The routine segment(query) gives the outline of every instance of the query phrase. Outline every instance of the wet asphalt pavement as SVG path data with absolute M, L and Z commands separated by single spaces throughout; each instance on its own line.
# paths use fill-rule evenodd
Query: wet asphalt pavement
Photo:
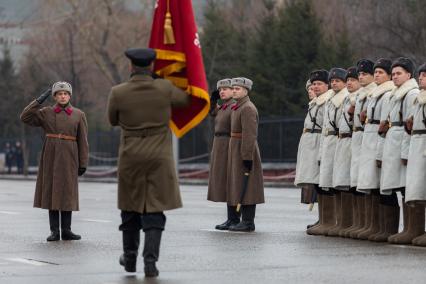
M 0 283 L 33 283 L 59 283 L 63 284 L 98 283 L 108 284 L 129 283 L 371 283 L 426 283 L 426 248 L 399 246 L 338 238 L 308 236 L 304 233 L 306 224 L 314 222 L 317 212 L 309 212 L 306 205 L 299 204 L 300 194 L 298 189 L 266 188 L 266 204 L 258 206 L 256 221 L 256 232 L 247 234 L 215 231 L 213 226 L 225 220 L 225 205 L 206 201 L 206 186 L 181 186 L 184 208 L 167 212 L 167 220 L 158 265 L 160 277 L 156 279 L 144 279 L 142 258 L 139 258 L 138 273 L 134 274 L 125 273 L 122 267 L 118 265 L 118 258 L 121 253 L 121 235 L 117 228 L 120 221 L 119 212 L 116 208 L 116 184 L 80 183 L 80 212 L 73 214 L 73 232 L 83 235 L 81 241 L 63 241 L 47 243 L 45 239 L 49 233 L 47 210 L 31 208 L 35 181 L 14 181 L 0 180 Z

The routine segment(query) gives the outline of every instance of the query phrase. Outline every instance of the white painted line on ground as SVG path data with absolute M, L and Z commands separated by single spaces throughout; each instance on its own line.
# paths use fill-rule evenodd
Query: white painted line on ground
M 0 211 L 0 214 L 13 215 L 19 215 L 20 213 L 19 212 L 7 211 Z
M 113 222 L 109 220 L 93 219 L 80 219 L 80 220 L 89 222 L 102 223 L 110 223 Z
M 23 258 L 7 258 L 5 259 L 9 261 L 16 262 L 26 264 L 37 266 L 43 266 L 48 265 L 48 263 L 36 261 L 35 260 L 31 260 Z

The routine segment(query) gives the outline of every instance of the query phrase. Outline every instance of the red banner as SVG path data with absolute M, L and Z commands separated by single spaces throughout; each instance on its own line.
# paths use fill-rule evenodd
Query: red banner
M 149 47 L 155 49 L 157 53 L 157 59 L 155 65 L 155 72 L 160 76 L 171 81 L 192 96 L 191 104 L 184 108 L 180 108 L 172 109 L 172 117 L 170 126 L 177 137 L 181 137 L 190 130 L 201 122 L 207 116 L 210 105 L 207 83 L 201 51 L 200 43 L 192 7 L 191 0 L 157 0 L 155 6 L 152 28 Z

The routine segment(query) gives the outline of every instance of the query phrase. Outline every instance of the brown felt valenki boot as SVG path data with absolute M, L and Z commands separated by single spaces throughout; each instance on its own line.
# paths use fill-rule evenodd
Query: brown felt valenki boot
M 424 234 L 425 230 L 425 207 L 420 205 L 414 205 L 412 206 L 408 206 L 408 227 L 405 234 L 400 234 L 396 236 L 392 239 L 391 243 L 398 244 L 412 244 L 413 239 Z
M 311 235 L 325 235 L 329 229 L 335 225 L 334 200 L 334 195 L 321 194 L 321 202 L 319 199 L 319 205 L 320 203 L 319 209 L 321 209 L 321 215 L 322 219 L 319 225 L 311 228 L 307 230 L 307 233 Z
M 350 232 L 351 232 L 357 228 L 358 228 L 359 224 L 359 212 L 358 203 L 357 205 L 358 200 L 356 195 L 352 193 L 352 222 L 351 226 L 344 230 L 342 232 L 340 236 L 345 238 L 349 238 L 350 236 Z
M 366 214 L 366 209 L 365 204 L 366 200 L 365 195 L 360 195 L 356 196 L 358 212 L 359 216 L 358 217 L 358 223 L 357 227 L 354 227 L 349 233 L 349 237 L 352 238 L 356 238 L 358 233 L 362 230 L 365 224 Z
M 326 235 L 329 236 L 338 236 L 339 231 L 341 227 L 342 219 L 342 192 L 338 191 L 336 191 L 335 194 L 335 204 L 334 202 L 335 208 L 335 219 L 336 221 L 335 226 L 331 227 L 327 232 Z
M 390 236 L 389 235 L 388 242 L 392 243 L 394 238 L 397 237 L 402 234 L 405 234 L 408 228 L 409 216 L 408 207 L 406 203 L 404 197 L 402 201 L 403 221 L 403 230 L 399 233 L 394 234 Z
M 318 220 L 316 224 L 310 225 L 307 226 L 307 231 L 306 229 L 307 234 L 312 235 L 310 232 L 310 230 L 314 229 L 315 227 L 320 226 L 323 222 L 323 216 L 321 205 L 322 207 L 323 201 L 323 196 L 322 194 L 318 194 L 317 196 L 318 212 Z
M 367 194 L 363 197 L 365 197 L 365 212 L 364 225 L 360 230 L 356 231 L 354 237 L 352 238 L 359 239 L 359 235 L 363 233 L 368 230 L 371 224 L 372 216 L 371 218 L 372 210 L 372 196 L 371 194 Z
M 379 214 L 380 196 L 377 194 L 371 194 L 371 220 L 369 229 L 359 234 L 358 237 L 360 239 L 367 240 L 371 235 L 375 234 L 380 231 L 379 222 Z
M 344 237 L 345 234 L 348 229 L 352 226 L 353 222 L 353 207 L 354 209 L 353 202 L 353 194 L 350 192 L 342 192 L 342 200 L 341 204 L 342 208 L 341 207 L 342 213 L 342 217 L 341 226 L 339 231 L 338 234 L 340 237 Z
M 399 224 L 400 207 L 398 206 L 393 206 L 381 205 L 383 214 L 382 221 L 383 223 L 380 225 L 384 227 L 382 228 L 381 226 L 381 229 L 379 233 L 372 236 L 370 236 L 369 240 L 377 242 L 387 242 L 388 238 L 392 235 L 398 232 Z

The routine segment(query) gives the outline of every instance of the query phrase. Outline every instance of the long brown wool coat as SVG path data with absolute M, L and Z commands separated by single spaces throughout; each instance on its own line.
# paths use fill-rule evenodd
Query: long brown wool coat
M 230 137 L 231 125 L 231 103 L 227 102 L 218 107 L 215 117 L 215 135 L 212 148 L 210 162 L 210 168 L 208 190 L 208 200 L 216 202 L 227 202 L 227 171 L 228 149 Z M 229 135 L 222 135 L 226 133 Z
M 119 150 L 118 173 L 118 209 L 126 211 L 132 211 L 142 213 L 160 212 L 181 207 L 182 205 L 173 157 L 171 132 L 169 126 L 172 106 L 185 106 L 189 101 L 189 96 L 183 91 L 174 86 L 170 81 L 162 79 L 153 79 L 148 75 L 137 74 L 131 77 L 129 81 L 113 87 L 110 94 L 108 104 L 108 118 L 112 126 L 120 125 L 122 132 Z M 146 129 L 153 129 L 158 132 L 154 135 L 128 136 L 126 132 L 134 132 Z
M 258 116 L 257 109 L 247 96 L 237 101 L 231 115 L 231 133 L 241 133 L 242 138 L 231 137 L 229 145 L 228 153 L 227 174 L 228 178 L 227 199 L 228 204 L 234 206 L 238 204 L 240 200 L 240 196 L 243 185 L 243 179 L 244 171 L 243 160 L 253 160 L 253 165 L 250 173 L 247 191 L 242 204 L 248 205 L 264 203 L 264 197 L 263 174 L 259 149 L 257 144 Z
M 76 137 L 76 141 L 66 140 L 55 138 L 45 138 L 40 160 L 34 200 L 34 207 L 52 210 L 71 211 L 79 211 L 78 181 L 78 168 L 82 167 L 86 168 L 88 164 L 88 157 L 89 149 L 87 137 L 87 121 L 84 112 L 76 108 L 72 107 L 72 112 L 70 116 L 64 111 L 56 113 L 53 106 L 43 107 L 35 100 L 24 109 L 21 115 L 21 120 L 28 125 L 42 128 L 46 134 L 61 134 Z

